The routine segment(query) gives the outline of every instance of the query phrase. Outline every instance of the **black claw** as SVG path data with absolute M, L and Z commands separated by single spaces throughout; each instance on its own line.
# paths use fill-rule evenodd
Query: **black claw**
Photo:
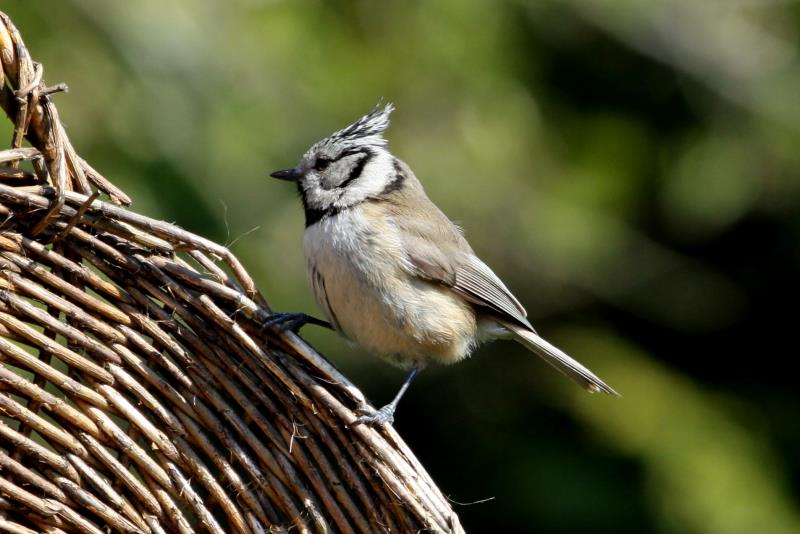
M 262 325 L 263 328 L 275 328 L 284 331 L 291 331 L 296 333 L 301 327 L 307 324 L 312 324 L 325 327 L 329 329 L 333 329 L 330 323 L 328 322 L 303 313 L 273 313 Z
M 395 406 L 390 404 L 376 410 L 366 407 L 357 408 L 356 412 L 364 414 L 353 422 L 352 426 L 364 424 L 375 426 L 393 423 L 394 419 Z

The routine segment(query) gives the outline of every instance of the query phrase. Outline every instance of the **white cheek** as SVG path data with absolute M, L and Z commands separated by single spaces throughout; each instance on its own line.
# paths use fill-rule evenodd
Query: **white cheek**
M 339 202 L 340 205 L 349 205 L 378 194 L 384 189 L 386 185 L 393 177 L 396 171 L 393 166 L 393 158 L 388 152 L 384 152 L 371 159 L 364 168 L 360 177 L 347 187 Z

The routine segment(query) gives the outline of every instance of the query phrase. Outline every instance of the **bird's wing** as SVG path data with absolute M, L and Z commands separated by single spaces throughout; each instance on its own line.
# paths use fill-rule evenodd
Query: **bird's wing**
M 453 289 L 475 304 L 487 307 L 502 317 L 512 319 L 524 326 L 534 330 L 527 318 L 527 313 L 524 308 L 492 270 L 476 256 L 473 254 L 466 257 L 458 266 L 455 273 L 455 283 Z
M 423 222 L 413 218 L 405 218 L 398 224 L 409 271 L 417 277 L 440 284 L 451 289 L 475 305 L 489 309 L 501 318 L 510 320 L 532 330 L 526 311 L 493 271 L 475 255 L 458 229 L 443 214 L 434 221 L 428 220 Z
M 439 284 L 454 291 L 476 306 L 485 308 L 503 318 L 534 331 L 526 317 L 526 311 L 491 269 L 476 256 L 460 230 L 427 196 L 411 170 L 402 162 L 397 160 L 397 169 L 403 185 L 380 198 L 380 210 L 376 204 L 375 217 L 380 217 L 394 227 L 399 234 L 400 245 L 406 259 L 405 266 L 407 271 L 414 276 Z
M 475 305 L 487 308 L 502 318 L 511 320 L 532 330 L 533 328 L 527 319 L 527 312 L 491 269 L 473 254 L 463 254 L 459 262 L 443 256 L 440 250 L 417 246 L 407 250 L 408 259 L 414 270 L 414 274 L 421 278 L 438 283 L 453 290 Z

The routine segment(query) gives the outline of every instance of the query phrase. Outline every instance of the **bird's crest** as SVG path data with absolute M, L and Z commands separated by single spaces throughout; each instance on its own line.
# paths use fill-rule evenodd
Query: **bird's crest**
M 348 126 L 332 134 L 327 140 L 331 142 L 342 142 L 355 141 L 361 144 L 384 146 L 387 142 L 383 135 L 390 123 L 390 115 L 394 109 L 393 103 L 388 103 L 381 109 L 382 102 L 378 102 L 378 104 L 367 114 Z

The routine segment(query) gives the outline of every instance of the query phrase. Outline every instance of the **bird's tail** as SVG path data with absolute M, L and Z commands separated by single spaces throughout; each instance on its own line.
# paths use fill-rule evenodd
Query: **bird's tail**
M 580 363 L 529 329 L 509 323 L 503 324 L 513 335 L 514 339 L 533 352 L 541 357 L 548 363 L 590 392 L 602 392 L 616 396 L 621 396 L 616 391 L 604 382 L 591 371 Z

